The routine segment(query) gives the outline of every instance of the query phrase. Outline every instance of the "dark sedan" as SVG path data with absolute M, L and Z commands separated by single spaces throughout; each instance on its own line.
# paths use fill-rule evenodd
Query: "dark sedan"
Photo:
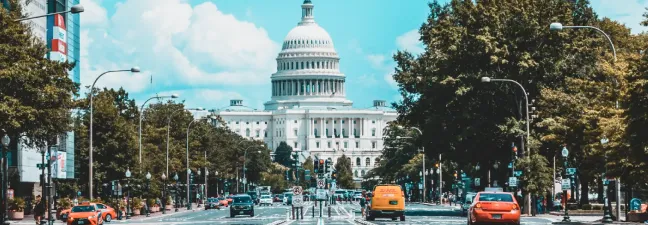
M 214 198 L 208 198 L 206 203 L 205 206 L 205 210 L 214 209 L 220 209 L 219 200 L 220 199 Z
M 232 197 L 233 199 L 232 203 L 230 206 L 230 217 L 234 217 L 237 215 L 248 215 L 252 217 L 254 217 L 254 203 L 250 195 L 244 194 L 240 194 L 242 195 L 236 195 Z

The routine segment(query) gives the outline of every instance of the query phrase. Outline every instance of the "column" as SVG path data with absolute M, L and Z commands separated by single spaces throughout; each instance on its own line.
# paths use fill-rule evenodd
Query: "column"
M 313 80 L 309 80 L 309 92 L 310 94 L 308 95 L 313 95 L 313 88 L 314 90 L 313 85 Z
M 301 93 L 299 86 L 301 84 L 300 80 L 296 80 L 296 85 L 297 91 L 296 89 L 297 93 L 298 96 L 302 94 Z
M 360 129 L 359 133 L 361 138 L 363 137 L 364 133 L 364 123 L 365 119 L 363 118 L 361 118 L 360 123 Z
M 275 86 L 275 82 L 273 80 L 271 83 L 271 92 L 272 96 L 275 96 L 275 88 L 274 90 Z

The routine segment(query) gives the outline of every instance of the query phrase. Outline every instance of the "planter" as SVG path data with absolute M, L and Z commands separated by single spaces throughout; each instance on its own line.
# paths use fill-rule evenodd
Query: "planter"
M 11 220 L 20 220 L 24 219 L 24 212 L 10 211 L 8 216 L 9 216 L 10 221 Z
M 132 209 L 133 216 L 134 215 L 140 215 L 140 209 Z
M 160 212 L 160 207 L 158 206 L 155 207 L 155 212 Z

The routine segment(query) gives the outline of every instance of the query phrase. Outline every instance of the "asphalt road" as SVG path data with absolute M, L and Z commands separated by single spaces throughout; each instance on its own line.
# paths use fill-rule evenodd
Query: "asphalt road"
M 374 221 L 365 221 L 361 217 L 359 205 L 355 203 L 349 204 L 345 203 L 332 206 L 330 209 L 331 217 L 327 216 L 329 207 L 322 208 L 322 217 L 319 218 L 320 208 L 308 203 L 304 210 L 304 216 L 302 220 L 287 220 L 288 214 L 290 207 L 281 205 L 267 206 L 255 206 L 255 217 L 243 216 L 238 216 L 234 218 L 229 218 L 229 208 L 225 208 L 220 210 L 208 210 L 200 209 L 161 216 L 148 218 L 139 218 L 127 221 L 115 221 L 106 224 L 168 225 L 202 225 L 213 224 L 256 225 L 267 224 L 274 225 L 280 222 L 285 222 L 280 225 L 341 225 L 360 224 L 364 225 L 411 224 L 442 224 L 446 225 L 466 224 L 466 220 L 456 208 L 445 206 L 432 206 L 417 204 L 410 204 L 406 205 L 406 221 L 393 221 L 389 219 L 377 219 Z M 522 217 L 522 224 L 529 225 L 551 224 L 551 220 L 544 218 L 532 218 Z

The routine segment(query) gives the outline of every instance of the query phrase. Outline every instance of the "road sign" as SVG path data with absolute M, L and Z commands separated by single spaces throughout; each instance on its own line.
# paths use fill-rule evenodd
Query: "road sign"
M 475 186 L 480 186 L 480 178 L 475 178 L 474 181 Z
M 569 153 L 568 149 L 565 147 L 564 146 L 561 153 L 563 157 L 568 157 Z
M 521 170 L 517 170 L 515 171 L 514 172 L 514 176 L 519 177 L 521 176 L 523 172 Z
M 323 189 L 317 189 L 316 194 L 317 199 L 320 200 L 326 200 L 326 191 Z
M 325 186 L 325 179 L 321 178 L 318 178 L 317 181 L 317 188 L 324 188 Z
M 294 196 L 298 195 L 302 195 L 303 191 L 302 187 L 300 186 L 293 186 L 292 191 Z
M 301 195 L 294 195 L 292 201 L 292 206 L 297 207 L 302 207 L 304 202 L 303 201 L 303 195 L 299 194 Z
M 576 172 L 576 168 L 567 168 L 566 172 L 567 172 L 568 175 L 574 175 Z
M 513 168 L 513 163 L 509 163 L 508 166 L 509 169 Z
M 562 179 L 561 186 L 562 186 L 562 190 L 570 190 L 571 188 L 571 180 L 569 179 Z
M 517 187 L 517 177 L 509 177 L 509 187 Z
M 633 198 L 630 202 L 630 210 L 632 211 L 641 210 L 641 204 L 642 204 L 640 199 L 636 198 Z
M 419 189 L 422 189 L 423 187 L 423 185 L 419 183 L 418 186 Z

